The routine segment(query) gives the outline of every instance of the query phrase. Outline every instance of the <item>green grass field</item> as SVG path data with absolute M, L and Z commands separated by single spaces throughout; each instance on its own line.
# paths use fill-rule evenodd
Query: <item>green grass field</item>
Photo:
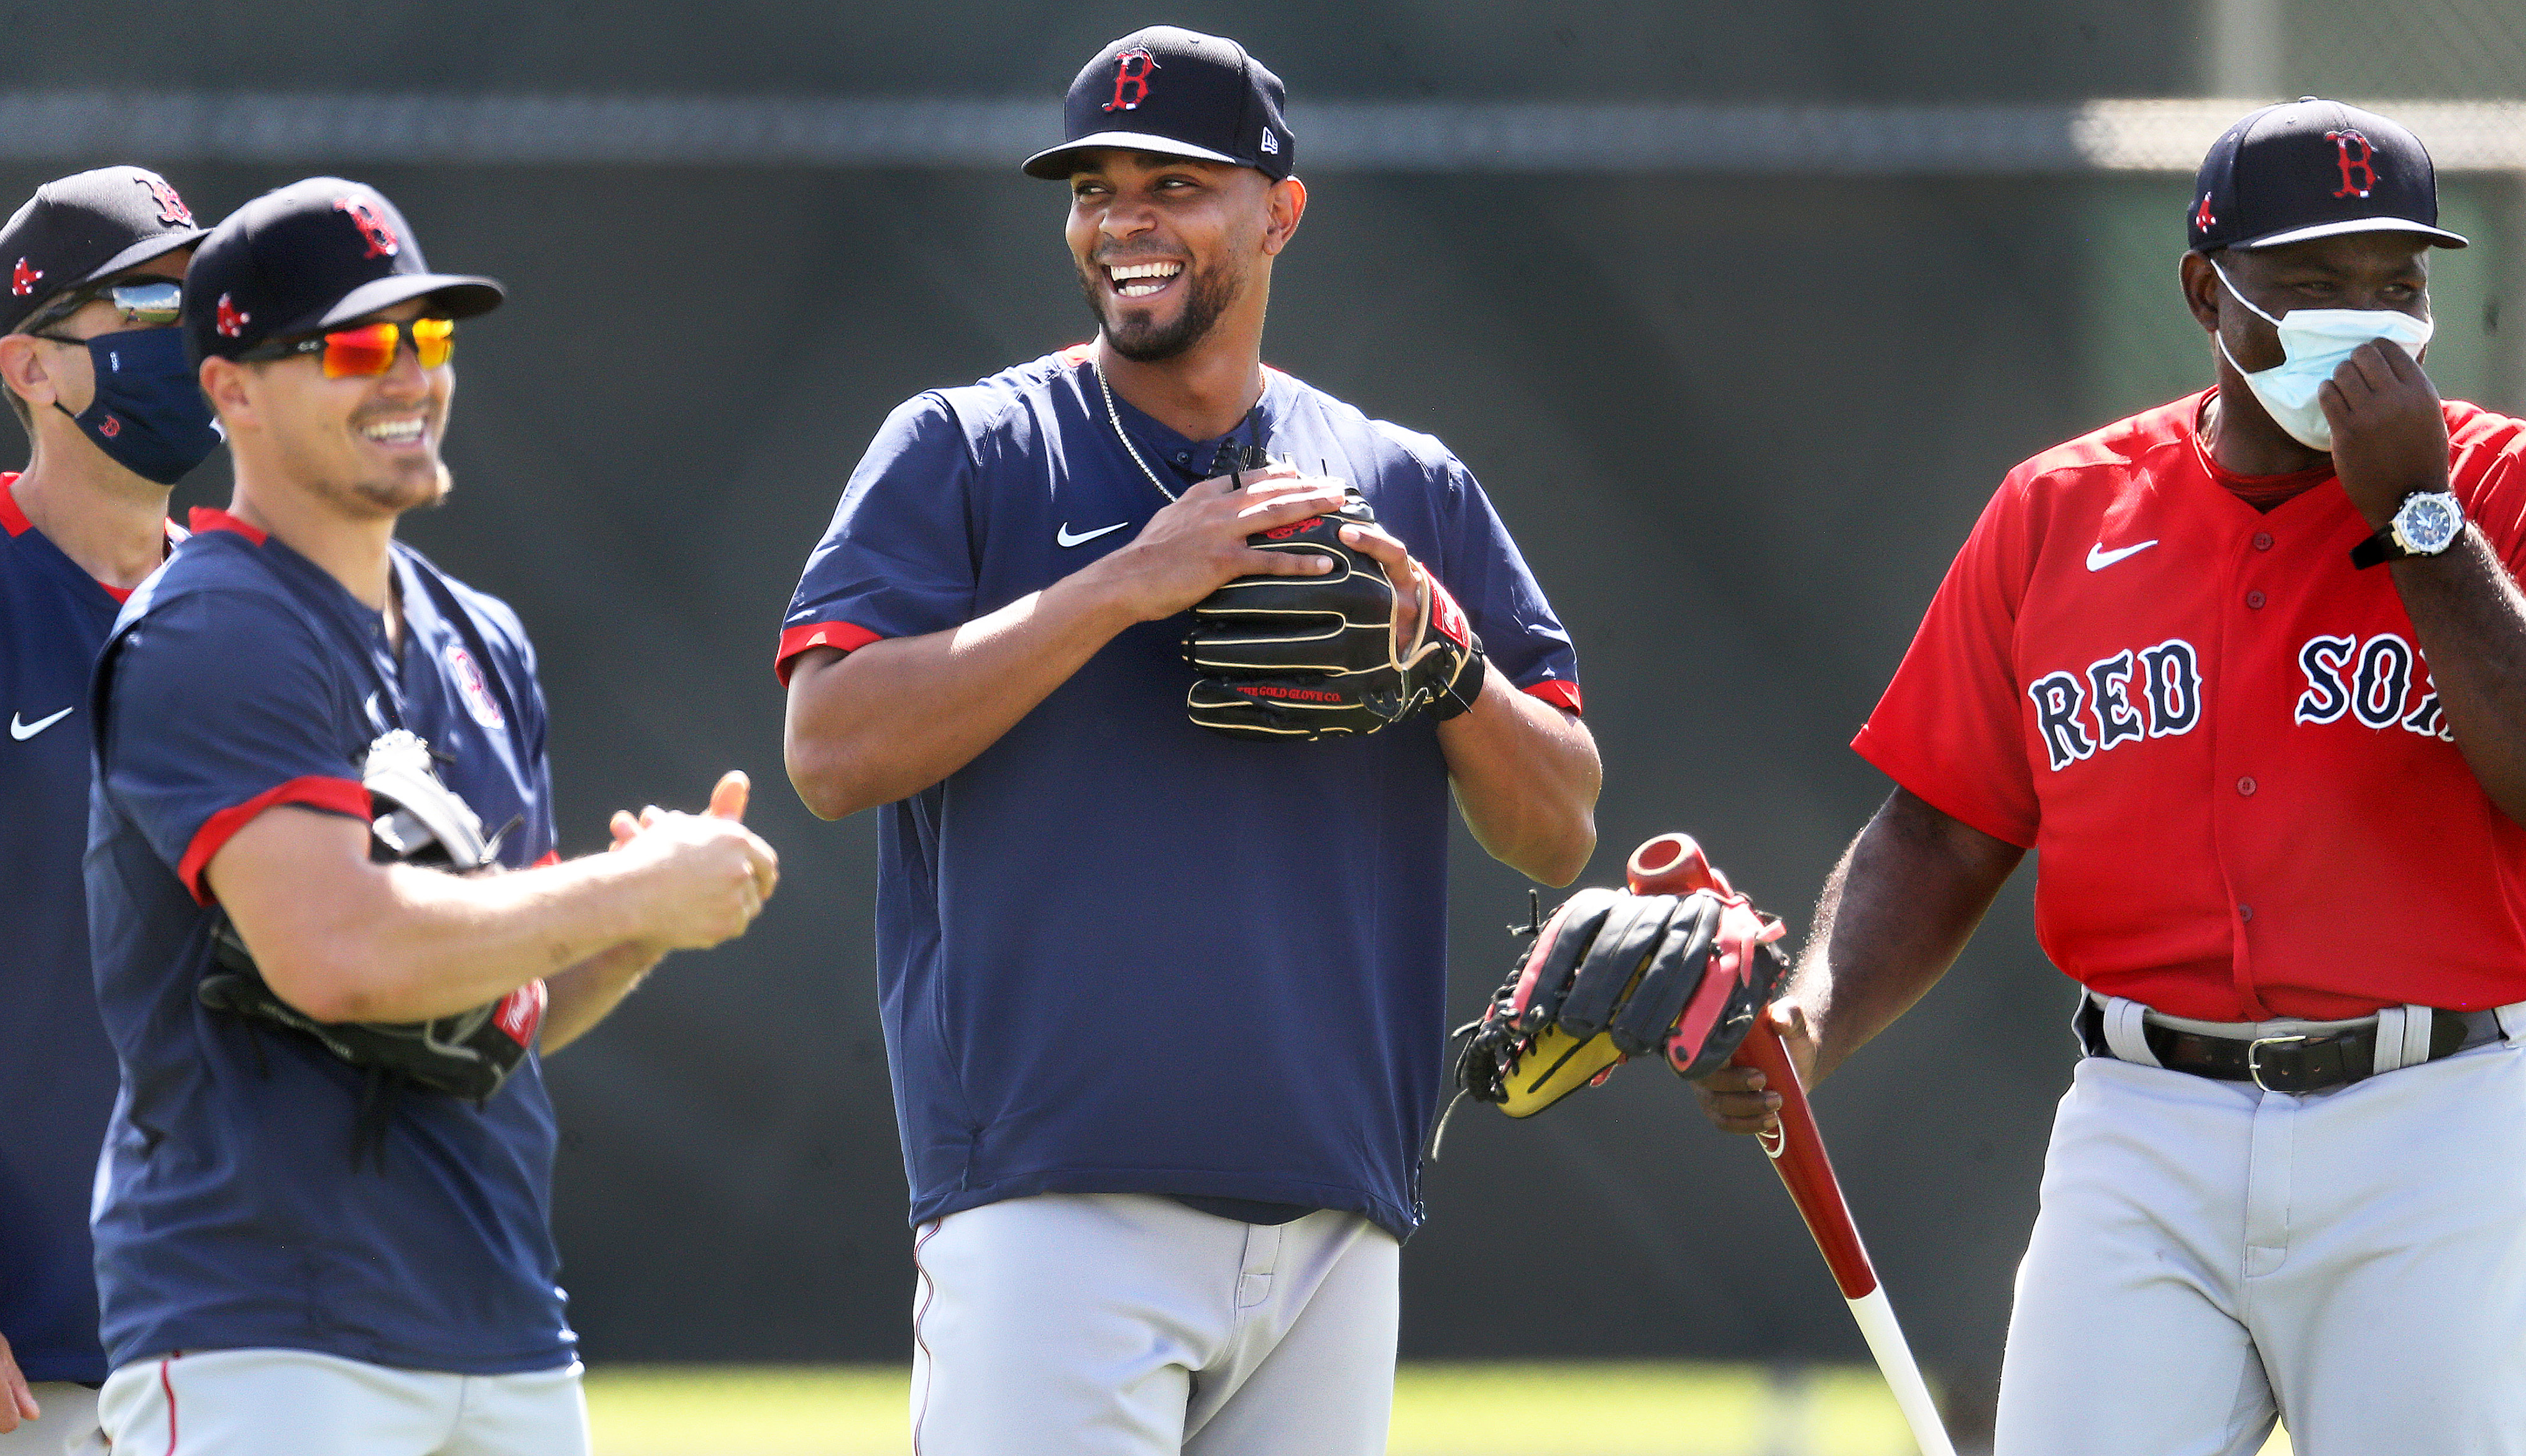
M 1785 1381 L 1757 1367 L 1708 1364 L 1499 1364 L 1407 1365 L 1399 1375 L 1389 1456 L 1912 1456 L 1913 1448 L 1896 1408 L 1872 1368 L 1818 1368 Z M 907 1370 L 882 1367 L 599 1367 L 586 1380 L 597 1456 L 908 1456 Z M 2288 1456 L 2288 1440 L 2277 1434 L 2262 1456 Z

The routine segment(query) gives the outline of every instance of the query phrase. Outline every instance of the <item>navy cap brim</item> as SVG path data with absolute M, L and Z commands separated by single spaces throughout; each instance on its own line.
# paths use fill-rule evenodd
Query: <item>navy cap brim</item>
M 396 274 L 374 279 L 350 291 L 321 318 L 282 333 L 334 326 L 421 296 L 438 295 L 450 318 L 468 318 L 491 311 L 505 299 L 505 289 L 494 280 L 484 276 L 427 274 Z
M 2469 247 L 2469 239 L 2459 234 L 2434 226 L 2395 218 L 2360 218 L 2292 228 L 2273 234 L 2227 245 L 2241 251 L 2258 250 L 2333 236 L 2364 232 L 2397 231 L 2422 236 L 2436 246 L 2457 248 Z
M 1143 132 L 1114 131 L 1096 133 L 1070 141 L 1029 157 L 1022 166 L 1026 175 L 1042 179 L 1066 179 L 1078 171 L 1075 154 L 1093 149 L 1125 149 L 1203 160 L 1234 166 L 1252 166 L 1246 161 L 1172 138 Z

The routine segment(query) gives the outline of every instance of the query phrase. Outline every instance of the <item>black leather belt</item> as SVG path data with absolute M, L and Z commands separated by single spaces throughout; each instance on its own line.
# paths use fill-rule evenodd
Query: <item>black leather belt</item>
M 2151 1023 L 2144 1025 L 2143 1037 L 2163 1068 L 2216 1079 L 2253 1082 L 2264 1089 L 2293 1093 L 2312 1092 L 2362 1080 L 2374 1074 L 2377 1026 L 2373 1023 L 2332 1033 L 2237 1038 L 2200 1034 Z M 2440 1010 L 2433 1016 L 2427 1060 L 2437 1060 L 2499 1038 L 2502 1033 L 2494 1011 L 2463 1013 Z M 2103 1009 L 2093 996 L 2084 996 L 2075 1025 L 2084 1049 L 2091 1055 L 2114 1056 L 2103 1033 Z

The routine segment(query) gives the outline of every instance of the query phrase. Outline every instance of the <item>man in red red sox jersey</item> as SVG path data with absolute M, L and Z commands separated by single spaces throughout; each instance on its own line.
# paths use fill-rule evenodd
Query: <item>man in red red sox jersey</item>
M 2045 452 L 2009 474 L 1952 565 L 1897 675 L 1853 746 L 1898 784 L 1831 876 L 1799 970 L 1772 1014 L 1810 1078 L 1830 1073 L 1943 975 L 2026 849 L 2039 850 L 2038 931 L 2051 960 L 2085 987 L 2078 1027 L 2087 1053 L 2060 1107 L 2009 1332 L 1996 1428 L 1999 1456 L 2251 1453 L 2281 1418 L 2299 1453 L 2526 1452 L 2526 424 L 2438 396 L 2419 360 L 2430 333 L 2426 256 L 2466 240 L 2439 228 L 2432 165 L 2418 140 L 2387 118 L 2311 98 L 2248 115 L 2212 146 L 2194 191 L 2183 293 L 2210 339 L 2217 385 Z M 1706 1110 L 1731 1131 L 1758 1130 L 1779 1101 L 1755 1073 L 1729 1071 L 1703 1084 Z

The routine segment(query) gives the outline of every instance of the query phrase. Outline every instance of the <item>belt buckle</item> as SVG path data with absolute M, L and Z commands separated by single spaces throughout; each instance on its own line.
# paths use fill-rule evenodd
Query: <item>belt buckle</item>
M 2259 1089 L 2267 1091 L 2287 1091 L 2273 1086 L 2264 1081 L 2259 1063 L 2259 1050 L 2266 1045 L 2305 1042 L 2312 1039 L 2303 1032 L 2282 1035 L 2261 1036 L 2253 1039 L 2248 1045 L 2246 1057 L 2250 1079 Z

